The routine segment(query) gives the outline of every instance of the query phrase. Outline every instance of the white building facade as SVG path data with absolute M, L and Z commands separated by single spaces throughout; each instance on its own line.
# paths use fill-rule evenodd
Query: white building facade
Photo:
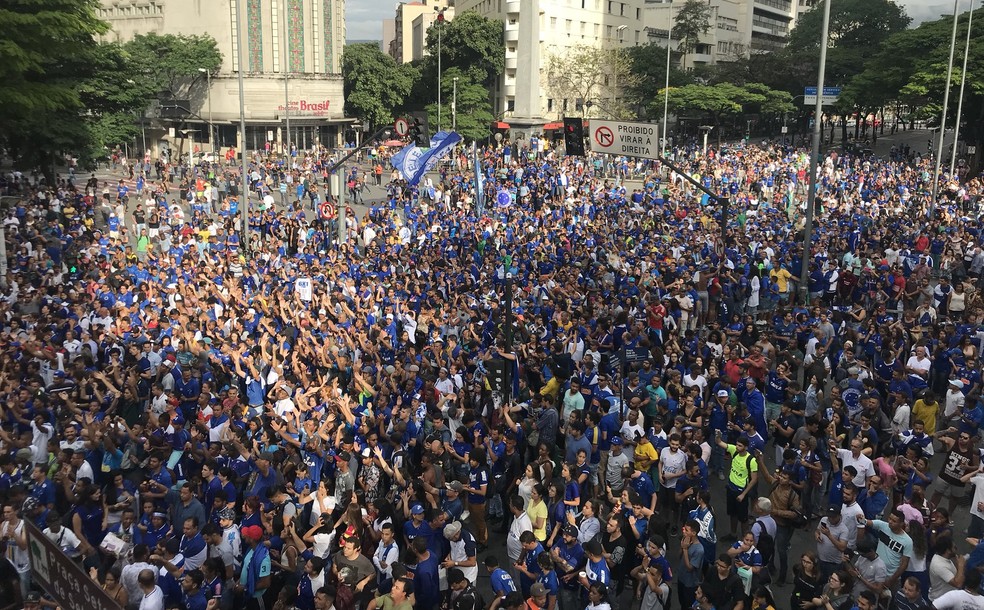
M 504 22 L 505 70 L 493 93 L 493 111 L 498 121 L 509 126 L 514 133 L 533 133 L 543 130 L 545 125 L 553 127 L 564 114 L 591 116 L 591 100 L 577 99 L 575 92 L 564 92 L 548 86 L 546 71 L 552 55 L 561 57 L 579 47 L 598 49 L 624 48 L 647 43 L 648 39 L 644 26 L 645 0 L 459 0 L 454 4 L 458 13 L 473 10 L 484 16 Z
M 240 39 L 236 18 L 237 7 L 241 13 L 244 51 L 244 95 L 246 123 L 245 149 L 256 150 L 281 146 L 287 139 L 284 130 L 288 113 L 291 127 L 290 141 L 299 148 L 309 148 L 319 143 L 329 146 L 340 145 L 351 120 L 344 117 L 344 96 L 341 66 L 345 35 L 345 0 L 102 0 L 99 17 L 110 23 L 112 29 L 106 38 L 125 41 L 139 34 L 210 35 L 215 39 L 223 60 L 219 72 L 187 91 L 174 93 L 176 98 L 188 99 L 193 117 L 180 126 L 198 131 L 196 148 L 208 150 L 209 121 L 216 150 L 241 145 L 239 130 L 238 54 Z M 175 139 L 168 135 L 168 121 L 154 121 L 156 146 L 167 148 Z

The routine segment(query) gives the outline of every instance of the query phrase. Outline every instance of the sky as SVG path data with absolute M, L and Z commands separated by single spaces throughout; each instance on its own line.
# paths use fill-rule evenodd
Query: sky
M 387 18 L 393 18 L 398 0 L 346 0 L 346 14 L 347 40 L 380 40 L 382 36 L 382 21 Z M 913 26 L 927 20 L 932 20 L 944 14 L 952 14 L 953 2 L 946 0 L 895 0 L 905 7 L 906 11 L 913 19 Z M 969 0 L 960 0 L 961 12 L 966 11 Z

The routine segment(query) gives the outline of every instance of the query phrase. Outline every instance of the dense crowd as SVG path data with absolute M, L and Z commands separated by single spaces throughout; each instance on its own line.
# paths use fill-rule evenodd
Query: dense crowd
M 0 309 L 0 493 L 3 497 L 3 584 L 29 607 L 57 606 L 32 584 L 25 523 L 30 522 L 82 567 L 124 608 L 363 610 L 591 609 L 839 610 L 984 608 L 980 572 L 984 565 L 984 471 L 981 464 L 984 226 L 978 214 L 979 180 L 944 184 L 941 204 L 928 216 L 930 160 L 905 154 L 888 161 L 830 154 L 821 162 L 808 286 L 799 287 L 808 160 L 803 151 L 766 144 L 708 151 L 681 146 L 672 157 L 696 182 L 731 195 L 733 210 L 725 228 L 716 204 L 673 171 L 628 160 L 575 159 L 519 143 L 479 150 L 486 206 L 477 207 L 473 157 L 466 149 L 417 187 L 408 186 L 376 156 L 344 177 L 349 188 L 388 183 L 363 216 L 348 210 L 345 244 L 322 212 L 333 155 L 324 150 L 297 153 L 289 163 L 257 157 L 250 161 L 249 239 L 242 240 L 237 226 L 241 181 L 233 165 L 135 162 L 135 183 L 67 180 L 53 186 L 10 172 L 0 186 L 14 200 L 4 221 L 9 262 Z M 970 502 L 969 539 L 953 531 L 954 512 Z M 604 175 L 639 176 L 636 187 Z M 790 558 L 793 541 L 809 550 Z

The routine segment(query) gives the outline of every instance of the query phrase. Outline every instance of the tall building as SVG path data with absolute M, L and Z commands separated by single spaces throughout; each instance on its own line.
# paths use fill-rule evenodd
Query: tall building
M 493 111 L 502 128 L 507 125 L 515 133 L 530 133 L 542 130 L 546 124 L 555 127 L 556 121 L 566 114 L 602 117 L 602 104 L 590 97 L 616 95 L 615 88 L 586 86 L 587 94 L 577 92 L 577 87 L 560 87 L 551 76 L 562 61 L 576 52 L 587 52 L 628 47 L 648 42 L 643 25 L 644 0 L 459 0 L 455 3 L 458 14 L 471 10 L 504 23 L 505 69 L 493 93 Z
M 435 22 L 440 11 L 444 11 L 444 19 L 450 21 L 454 15 L 454 2 L 447 0 L 422 0 L 413 2 L 402 2 L 397 6 L 394 22 L 394 36 L 388 50 L 390 55 L 399 63 L 408 63 L 422 58 L 425 53 L 424 49 L 427 29 Z
M 290 120 L 290 142 L 303 149 L 319 143 L 329 146 L 342 145 L 346 127 L 354 121 L 344 117 L 344 98 L 341 65 L 345 36 L 345 0 L 103 0 L 98 15 L 112 26 L 107 38 L 126 41 L 139 34 L 212 35 L 223 58 L 218 74 L 208 79 L 201 78 L 191 90 L 171 92 L 177 100 L 187 100 L 192 117 L 177 126 L 198 131 L 191 135 L 199 149 L 208 150 L 209 121 L 216 149 L 239 145 L 239 130 L 238 49 L 240 38 L 236 18 L 237 7 L 241 11 L 244 52 L 244 101 L 246 122 L 245 149 L 250 150 L 283 147 L 287 114 Z M 153 139 L 148 148 L 167 149 L 185 144 L 167 129 L 178 124 L 162 120 L 154 122 Z
M 813 0 L 708 0 L 710 29 L 706 34 L 702 35 L 696 49 L 684 57 L 684 68 L 689 69 L 702 65 L 711 65 L 721 62 L 730 62 L 753 53 L 771 52 L 783 48 L 799 16 L 812 7 Z M 683 5 L 682 0 L 647 0 L 644 18 L 650 41 L 665 45 L 668 31 Z M 679 47 L 680 40 L 673 36 L 671 45 L 675 49 Z

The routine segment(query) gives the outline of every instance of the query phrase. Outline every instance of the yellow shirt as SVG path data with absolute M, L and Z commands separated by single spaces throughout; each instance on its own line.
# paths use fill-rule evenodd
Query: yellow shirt
M 547 537 L 547 518 L 548 510 L 545 502 L 541 499 L 537 505 L 531 502 L 526 511 L 532 525 L 534 535 L 538 541 L 544 541 Z M 543 518 L 543 527 L 538 529 L 536 526 L 537 520 Z
M 732 456 L 731 467 L 729 482 L 735 487 L 742 490 L 748 485 L 750 478 L 750 473 L 758 471 L 758 463 L 756 458 L 747 452 L 744 456 L 737 454 L 737 446 L 729 444 L 727 448 L 728 455 Z
M 650 464 L 647 469 L 658 460 L 658 452 L 654 445 L 651 443 L 640 443 L 635 446 L 634 453 L 634 462 L 638 464 L 640 462 L 649 462 Z
M 786 293 L 788 290 L 788 286 L 789 280 L 792 276 L 788 270 L 781 268 L 778 270 L 773 269 L 770 275 L 772 279 L 776 282 L 778 289 L 780 293 Z
M 939 403 L 935 402 L 931 405 L 927 404 L 923 399 L 919 399 L 913 405 L 912 410 L 911 421 L 922 420 L 924 424 L 924 430 L 927 435 L 932 435 L 936 430 L 936 419 L 939 408 Z

